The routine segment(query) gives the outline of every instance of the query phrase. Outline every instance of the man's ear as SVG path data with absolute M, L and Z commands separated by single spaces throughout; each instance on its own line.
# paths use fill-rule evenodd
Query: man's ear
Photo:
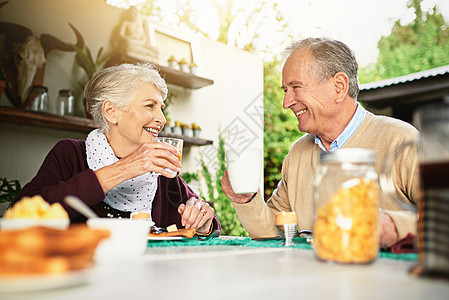
M 337 72 L 334 76 L 334 83 L 336 95 L 335 101 L 338 103 L 342 102 L 346 97 L 348 95 L 349 89 L 349 78 L 346 73 L 341 72 Z
M 105 118 L 108 122 L 108 123 L 115 124 L 118 122 L 118 110 L 116 106 L 111 102 L 109 100 L 105 100 L 102 105 L 102 111 Z

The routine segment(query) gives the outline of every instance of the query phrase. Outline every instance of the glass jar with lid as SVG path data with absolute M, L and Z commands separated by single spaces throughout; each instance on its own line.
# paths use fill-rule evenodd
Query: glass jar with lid
M 48 110 L 48 88 L 44 86 L 40 86 L 36 85 L 37 86 L 32 86 L 29 96 L 29 109 L 33 111 L 38 111 L 47 112 Z
M 315 216 L 313 233 L 314 239 L 314 250 L 318 260 L 331 261 L 342 263 L 369 263 L 377 257 L 379 246 L 379 193 L 378 176 L 374 168 L 375 154 L 372 150 L 357 148 L 347 148 L 328 153 L 322 153 L 320 157 L 320 165 L 314 179 L 314 212 Z
M 74 115 L 74 98 L 72 90 L 66 89 L 60 89 L 59 92 L 57 102 L 57 111 L 59 115 Z

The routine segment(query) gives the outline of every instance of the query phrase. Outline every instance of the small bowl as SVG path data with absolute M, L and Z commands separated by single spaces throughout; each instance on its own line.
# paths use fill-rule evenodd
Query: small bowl
M 16 230 L 25 229 L 33 227 L 40 226 L 51 228 L 64 230 L 67 229 L 70 224 L 70 219 L 33 219 L 29 218 L 13 219 L 8 219 L 2 218 L 0 221 L 0 229 L 5 231 L 10 230 Z
M 124 261 L 137 258 L 144 253 L 147 247 L 147 239 L 151 228 L 154 224 L 154 222 L 146 220 L 120 219 L 116 218 L 91 218 L 93 219 L 88 219 L 87 224 L 91 229 L 106 229 L 110 231 L 111 236 L 107 239 L 103 240 L 97 247 L 95 255 L 95 261 L 98 263 Z

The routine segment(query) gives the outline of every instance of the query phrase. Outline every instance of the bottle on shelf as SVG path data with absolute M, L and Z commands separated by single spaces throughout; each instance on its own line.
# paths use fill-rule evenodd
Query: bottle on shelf
M 48 103 L 49 99 L 48 94 L 48 88 L 44 86 L 40 86 L 36 85 L 31 88 L 31 91 L 29 96 L 30 98 L 30 102 L 29 109 L 33 111 L 38 111 L 47 112 L 48 110 Z
M 73 93 L 71 90 L 67 89 L 61 89 L 58 96 L 57 103 L 57 113 L 62 116 L 67 115 L 74 115 L 74 98 Z

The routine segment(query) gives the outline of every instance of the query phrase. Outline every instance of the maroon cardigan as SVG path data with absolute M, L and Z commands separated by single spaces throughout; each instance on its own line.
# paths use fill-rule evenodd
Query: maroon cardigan
M 89 169 L 87 162 L 85 140 L 64 139 L 58 142 L 48 154 L 38 172 L 36 176 L 27 184 L 23 188 L 13 202 L 13 205 L 24 196 L 28 196 L 41 195 L 47 202 L 51 203 L 60 202 L 68 213 L 72 223 L 86 222 L 86 218 L 74 210 L 64 204 L 62 200 L 66 195 L 73 195 L 81 199 L 97 213 L 101 217 L 106 217 L 107 212 L 104 208 L 103 202 L 105 195 L 99 182 L 93 170 Z M 184 227 L 181 224 L 181 218 L 177 210 L 179 205 L 192 197 L 198 197 L 183 180 L 178 176 L 172 179 L 162 176 L 158 176 L 158 188 L 152 206 L 152 218 L 156 226 L 166 227 L 175 223 L 179 229 Z M 213 228 L 221 231 L 221 226 L 216 215 L 213 221 Z

